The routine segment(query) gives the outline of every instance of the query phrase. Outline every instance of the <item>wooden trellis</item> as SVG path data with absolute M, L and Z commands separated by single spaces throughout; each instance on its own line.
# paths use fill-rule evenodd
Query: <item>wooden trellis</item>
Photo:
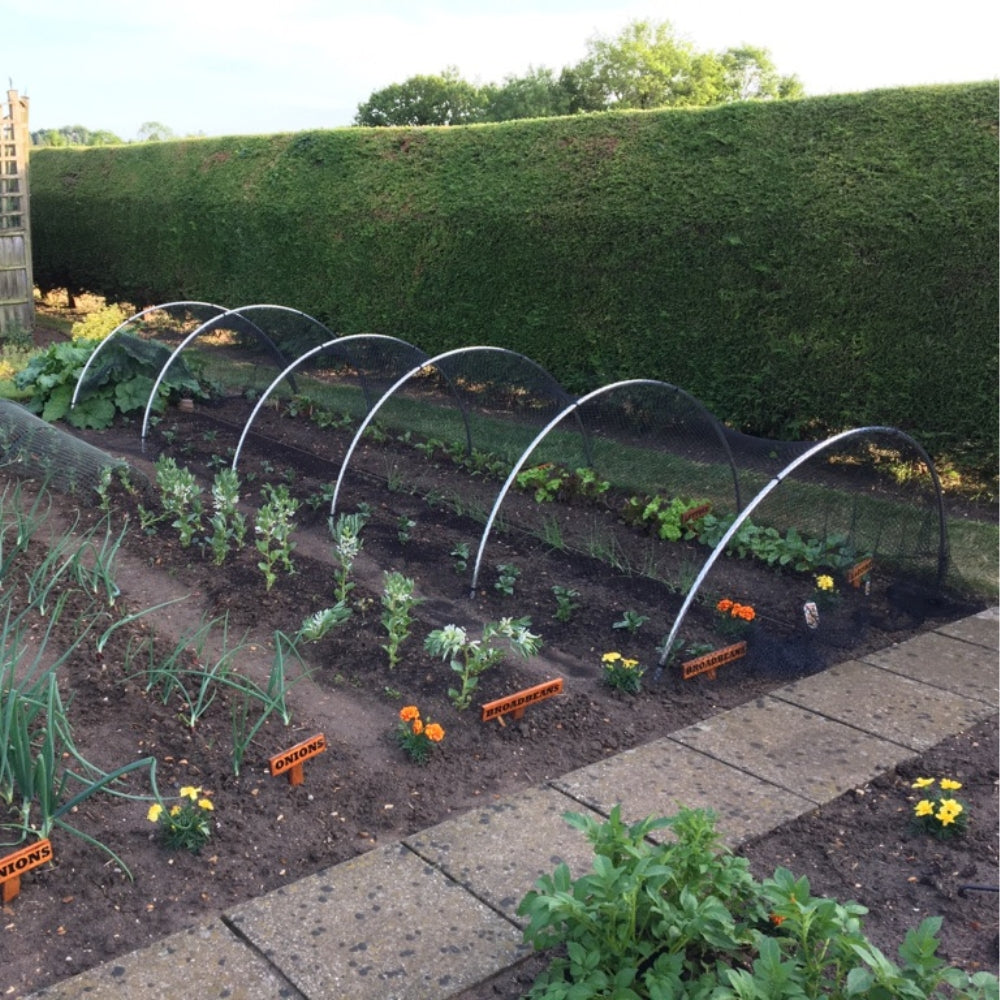
M 16 90 L 7 90 L 6 101 L 0 103 L 0 335 L 32 330 L 34 323 L 34 309 L 28 185 L 28 153 L 30 141 L 28 126 L 28 98 L 19 96 Z

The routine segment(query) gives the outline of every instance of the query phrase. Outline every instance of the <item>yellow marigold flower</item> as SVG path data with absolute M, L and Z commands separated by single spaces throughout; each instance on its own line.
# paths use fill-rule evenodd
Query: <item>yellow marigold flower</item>
M 415 735 L 420 735 L 424 731 L 424 727 L 423 723 L 419 717 L 412 719 L 412 730 Z
M 912 783 L 911 787 L 919 789 L 928 787 L 934 784 L 935 778 L 927 778 L 919 777 Z
M 940 780 L 940 786 L 942 790 L 958 790 L 962 788 L 962 783 L 946 778 Z
M 941 810 L 945 810 L 956 816 L 963 812 L 964 808 L 961 803 L 954 799 L 943 799 L 940 803 Z
M 419 718 L 419 709 L 415 705 L 410 705 L 402 708 L 399 713 L 399 716 L 402 721 L 407 722 Z
M 933 814 L 934 810 L 934 805 L 930 800 L 924 799 L 919 801 L 914 808 L 915 814 L 919 817 Z
M 185 786 L 180 789 L 180 796 L 188 798 L 195 801 L 202 790 L 200 787 L 190 786 Z
M 634 659 L 622 659 L 622 666 L 626 669 L 633 669 L 638 666 L 638 660 Z
M 162 804 L 158 803 L 154 803 L 150 807 L 147 814 L 148 821 L 155 823 L 159 820 L 164 808 Z
M 181 811 L 181 805 L 175 805 L 170 808 L 169 813 L 170 817 L 176 817 Z
M 426 726 L 424 732 L 428 739 L 436 743 L 443 740 L 445 733 L 444 729 L 437 723 L 431 723 Z
M 956 815 L 949 811 L 942 810 L 941 808 L 935 818 L 945 827 L 955 822 Z
M 823 574 L 816 577 L 816 585 L 819 590 L 824 591 L 829 591 L 834 589 L 835 584 L 833 578 L 829 575 Z
M 620 652 L 609 652 L 602 655 L 602 663 L 614 663 L 622 658 Z
M 203 798 L 197 801 L 198 806 L 203 810 L 210 811 L 214 811 L 214 806 L 212 802 L 207 798 Z
M 719 612 L 724 613 L 728 612 L 732 609 L 734 605 L 732 601 L 728 599 L 722 599 L 717 603 L 716 608 Z

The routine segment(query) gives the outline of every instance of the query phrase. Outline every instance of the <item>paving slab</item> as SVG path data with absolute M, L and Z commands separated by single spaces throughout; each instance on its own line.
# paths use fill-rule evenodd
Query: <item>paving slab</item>
M 982 701 L 965 698 L 957 693 L 918 682 L 886 669 L 858 661 L 848 661 L 771 692 L 772 696 L 856 727 L 916 751 L 928 750 L 945 738 L 996 712 L 993 708 Z
M 940 634 L 956 638 L 994 650 L 1000 650 L 1000 608 L 993 607 L 977 614 L 961 620 L 941 626 L 936 631 Z
M 360 1000 L 442 1000 L 517 962 L 529 953 L 518 928 L 400 843 L 377 849 L 275 891 L 233 910 L 229 915 L 233 924 L 310 1000 L 349 998 Z
M 901 752 L 898 745 L 862 732 L 855 728 L 773 697 L 769 696 L 728 711 L 671 734 L 671 738 L 820 805 L 871 779 L 895 764 Z
M 27 1000 L 126 1000 L 141 997 L 145 1000 L 174 1000 L 185 995 L 207 1000 L 227 998 L 231 1000 L 303 1000 L 302 995 L 273 971 L 264 960 L 235 935 L 220 921 L 216 920 L 172 935 L 142 950 L 123 956 L 32 994 Z
M 950 636 L 934 632 L 929 632 L 883 650 L 864 655 L 862 660 L 918 681 L 958 693 L 966 697 L 979 699 L 995 707 L 1000 703 L 998 696 L 998 659 L 996 653 L 984 647 Z
M 406 838 L 406 845 L 520 926 L 526 926 L 527 920 L 517 916 L 516 909 L 524 895 L 542 874 L 550 874 L 559 863 L 566 862 L 574 878 L 590 871 L 593 854 L 590 843 L 562 817 L 567 811 L 590 813 L 599 819 L 603 818 L 555 788 L 536 787 L 480 808 Z
M 814 808 L 814 802 L 667 737 L 573 771 L 552 782 L 554 786 L 604 814 L 608 814 L 614 805 L 620 805 L 623 820 L 632 824 L 651 815 L 660 816 L 675 814 L 679 807 L 712 809 L 717 815 L 717 828 L 726 844 L 734 846 Z M 668 831 L 653 831 L 652 839 L 662 839 L 670 835 Z

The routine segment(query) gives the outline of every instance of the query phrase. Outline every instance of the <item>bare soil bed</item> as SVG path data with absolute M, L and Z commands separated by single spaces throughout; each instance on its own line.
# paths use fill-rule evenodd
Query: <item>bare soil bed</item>
M 795 657 L 784 658 L 762 630 L 741 665 L 684 682 L 673 669 L 634 697 L 610 690 L 600 677 L 601 653 L 615 649 L 651 668 L 681 598 L 659 582 L 619 572 L 581 552 L 557 551 L 517 528 L 531 517 L 531 497 L 513 495 L 475 595 L 451 554 L 461 541 L 477 545 L 482 525 L 440 498 L 475 495 L 477 483 L 456 484 L 454 470 L 420 457 L 419 492 L 394 490 L 385 463 L 414 462 L 412 450 L 368 445 L 339 508 L 370 507 L 363 552 L 353 568 L 352 619 L 315 644 L 299 647 L 309 675 L 289 691 L 294 720 L 287 728 L 272 718 L 255 736 L 238 777 L 231 764 L 231 701 L 223 692 L 193 729 L 179 718 L 180 702 L 148 687 L 134 653 L 146 639 L 160 657 L 206 622 L 226 617 L 230 640 L 241 639 L 236 668 L 264 684 L 273 663 L 276 631 L 292 636 L 307 616 L 334 603 L 328 505 L 310 503 L 330 481 L 344 440 L 301 421 L 266 427 L 239 467 L 250 521 L 262 481 L 284 481 L 300 499 L 293 572 L 267 590 L 252 545 L 217 567 L 198 546 L 183 548 L 167 522 L 149 533 L 139 530 L 139 505 L 153 506 L 156 492 L 114 491 L 112 532 L 129 523 L 117 560 L 115 606 L 97 612 L 87 596 L 73 593 L 49 640 L 55 648 L 70 645 L 85 624 L 94 626 L 61 670 L 77 746 L 90 761 L 109 770 L 146 755 L 157 757 L 159 789 L 169 796 L 186 784 L 201 787 L 214 801 L 214 836 L 200 854 L 164 851 L 146 817 L 147 802 L 101 795 L 79 806 L 71 823 L 121 856 L 130 872 L 79 838 L 54 830 L 55 862 L 24 877 L 21 895 L 3 908 L 1 994 L 16 997 L 137 948 L 242 901 L 458 814 L 485 799 L 505 796 L 760 696 L 802 671 L 899 640 L 972 608 L 931 609 L 922 622 L 874 596 L 861 609 L 850 595 L 839 612 L 844 645 L 812 648 L 805 633 L 784 636 Z M 957 892 L 961 882 L 996 884 L 996 731 L 990 724 L 746 848 L 761 873 L 779 863 L 810 876 L 816 889 L 865 901 L 874 910 L 869 930 L 891 952 L 903 929 L 932 912 L 946 916 L 944 954 L 969 968 L 996 968 L 996 897 Z M 427 632 L 452 623 L 478 630 L 485 621 L 528 615 L 545 642 L 540 656 L 525 661 L 512 657 L 483 677 L 472 709 L 458 713 L 445 694 L 455 675 L 422 647 Z M 969 836 L 943 844 L 906 836 L 908 778 L 929 771 L 963 780 L 974 821 Z M 171 414 L 179 462 L 197 472 L 207 493 L 214 458 L 233 442 L 224 414 Z M 413 577 L 422 601 L 400 665 L 388 668 L 378 601 L 387 569 Z M 447 732 L 425 768 L 410 763 L 393 738 L 400 708 L 413 703 Z M 478 721 L 478 704 L 560 676 L 566 691 L 505 725 Z M 801 603 L 795 581 L 734 562 L 727 571 L 732 595 L 750 595 L 763 606 Z M 164 442 L 143 454 L 134 423 L 77 435 L 132 464 L 135 484 L 153 476 L 151 460 Z M 267 774 L 269 756 L 318 732 L 325 733 L 329 751 L 307 764 L 305 783 L 297 787 Z M 79 536 L 103 517 L 93 498 L 54 494 L 47 524 L 56 535 L 72 528 Z M 3 582 L 7 589 L 24 588 L 28 568 L 46 556 L 45 528 Z M 93 639 L 116 618 L 175 598 L 180 600 L 115 631 L 99 655 Z M 613 509 L 559 508 L 567 538 L 576 519 L 616 521 Z M 579 592 L 570 622 L 556 621 L 552 587 L 559 585 Z M 467 996 L 516 996 L 527 970 Z M 496 567 L 507 562 L 521 570 L 512 597 L 495 589 Z M 695 616 L 687 636 L 720 645 L 708 615 Z M 634 635 L 613 626 L 628 610 L 649 619 Z M 209 663 L 222 631 L 217 627 L 199 658 Z M 150 792 L 135 775 L 126 786 L 134 795 Z M 405 541 L 398 534 L 401 517 L 414 522 Z

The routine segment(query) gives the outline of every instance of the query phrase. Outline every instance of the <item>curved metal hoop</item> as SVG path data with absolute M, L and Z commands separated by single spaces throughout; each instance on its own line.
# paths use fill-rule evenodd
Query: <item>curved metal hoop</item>
M 942 585 L 947 571 L 948 546 L 943 498 L 940 482 L 932 461 L 923 448 L 907 434 L 895 428 L 879 426 L 870 426 L 841 432 L 810 448 L 787 465 L 766 484 L 738 515 L 710 554 L 687 594 L 664 645 L 653 679 L 658 679 L 666 663 L 685 617 L 709 571 L 742 525 L 760 504 L 788 475 L 826 449 L 850 439 L 872 434 L 885 434 L 902 439 L 914 449 L 930 471 L 935 493 L 939 531 L 937 585 Z

